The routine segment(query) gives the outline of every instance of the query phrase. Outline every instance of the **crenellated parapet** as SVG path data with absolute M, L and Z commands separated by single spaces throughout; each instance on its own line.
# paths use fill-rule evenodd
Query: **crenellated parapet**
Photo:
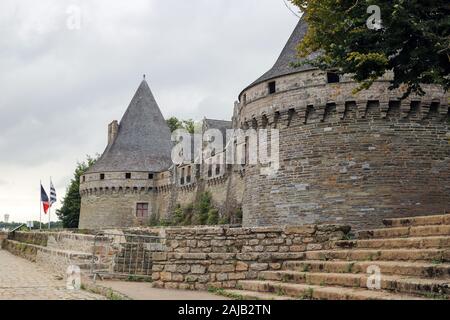
M 95 195 L 114 194 L 139 193 L 153 193 L 155 186 L 155 175 L 147 172 L 106 172 L 104 173 L 87 173 L 81 177 L 80 186 L 80 195 L 83 196 Z
M 442 123 L 448 122 L 450 118 L 450 109 L 446 99 L 420 99 L 419 98 L 402 100 L 397 99 L 387 100 L 351 100 L 339 102 L 330 101 L 325 104 L 300 106 L 294 107 L 288 109 L 278 108 L 270 114 L 264 112 L 249 119 L 244 118 L 240 124 L 240 128 L 245 130 L 252 129 L 259 129 L 282 128 L 288 126 L 297 121 L 305 125 L 325 123 L 335 124 L 356 121 L 369 121 L 382 120 L 390 122 Z

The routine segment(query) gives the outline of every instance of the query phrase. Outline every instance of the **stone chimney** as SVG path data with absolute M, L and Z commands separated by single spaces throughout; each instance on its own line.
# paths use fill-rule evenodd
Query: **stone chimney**
M 115 140 L 118 134 L 119 126 L 118 122 L 119 121 L 115 120 L 109 124 L 108 129 L 108 145 L 111 145 Z

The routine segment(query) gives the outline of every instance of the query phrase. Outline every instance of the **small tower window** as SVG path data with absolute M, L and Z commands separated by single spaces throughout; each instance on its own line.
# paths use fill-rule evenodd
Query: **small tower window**
M 269 94 L 273 94 L 276 93 L 276 82 L 274 81 L 268 83 Z
M 216 173 L 215 171 L 216 175 L 220 175 L 221 168 L 219 164 L 216 165 L 216 171 L 215 169 Z
M 148 178 L 149 180 L 153 180 L 154 178 L 154 174 L 150 173 L 149 172 Z
M 86 180 L 86 176 L 83 176 L 82 179 L 83 182 L 87 181 Z
M 147 203 L 137 203 L 136 210 L 136 217 L 139 218 L 146 218 L 148 217 L 149 209 L 149 204 Z
M 126 173 L 125 176 L 126 179 L 131 179 L 131 173 Z
M 105 174 L 100 174 L 100 180 L 105 180 Z
M 338 74 L 337 73 L 329 72 L 327 74 L 327 82 L 331 84 L 332 83 L 338 83 L 340 82 L 340 78 Z
M 208 168 L 208 176 L 209 178 L 212 177 L 212 165 L 209 165 Z

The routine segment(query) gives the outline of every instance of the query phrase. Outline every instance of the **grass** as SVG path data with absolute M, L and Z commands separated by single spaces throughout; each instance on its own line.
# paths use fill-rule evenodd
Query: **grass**
M 301 271 L 304 272 L 308 272 L 310 271 L 311 265 L 307 264 L 304 264 L 302 267 Z
M 209 287 L 208 290 L 208 292 L 225 297 L 235 300 L 245 300 L 243 296 L 238 294 L 232 293 L 226 291 L 222 288 Z
M 440 259 L 434 259 L 430 262 L 435 265 L 443 264 L 445 261 L 445 260 L 442 256 Z
M 137 276 L 133 276 L 131 275 L 127 277 L 126 281 L 129 282 L 152 282 L 152 281 L 151 277 Z
M 283 288 L 279 287 L 277 287 L 275 293 L 277 296 L 285 296 L 286 294 L 286 293 Z
M 312 288 L 308 288 L 307 290 L 303 292 L 304 293 L 300 295 L 297 297 L 301 300 L 313 300 L 314 293 L 314 289 Z
M 346 269 L 346 273 L 352 273 L 355 263 L 353 262 L 349 264 L 348 264 Z

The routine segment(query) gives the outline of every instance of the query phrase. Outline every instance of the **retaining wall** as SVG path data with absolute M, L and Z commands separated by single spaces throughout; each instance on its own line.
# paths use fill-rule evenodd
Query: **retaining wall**
M 171 289 L 205 290 L 210 287 L 227 288 L 236 288 L 238 280 L 251 279 L 256 279 L 260 271 L 269 270 L 280 270 L 284 261 L 303 259 L 305 251 L 326 249 L 330 247 L 330 241 L 343 239 L 350 232 L 350 227 L 338 225 L 310 225 L 304 226 L 248 228 L 188 228 L 164 229 L 166 252 L 153 253 L 153 280 L 156 287 Z

